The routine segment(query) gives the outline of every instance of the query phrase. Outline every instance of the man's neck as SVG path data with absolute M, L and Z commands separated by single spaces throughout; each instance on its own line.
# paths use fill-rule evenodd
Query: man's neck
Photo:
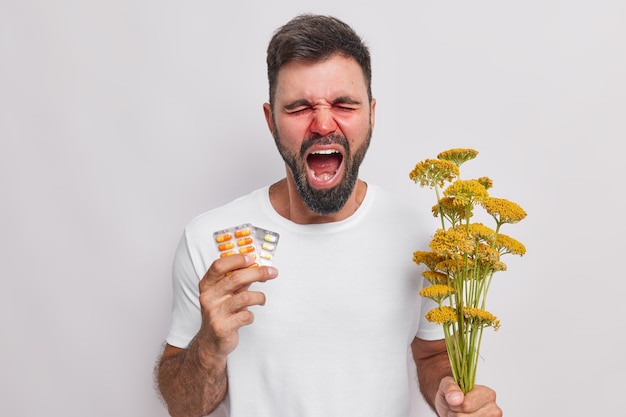
M 367 190 L 367 184 L 359 179 L 345 205 L 337 212 L 326 215 L 321 215 L 314 212 L 307 207 L 300 197 L 295 186 L 294 181 L 287 177 L 271 185 L 269 189 L 269 194 L 270 202 L 277 213 L 283 217 L 297 224 L 317 224 L 335 222 L 343 220 L 354 214 L 361 204 L 365 197 Z

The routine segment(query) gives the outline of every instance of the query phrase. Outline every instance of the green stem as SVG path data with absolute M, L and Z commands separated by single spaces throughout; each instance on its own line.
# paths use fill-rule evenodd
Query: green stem
M 450 333 L 449 325 L 444 324 L 444 331 L 445 341 L 452 372 L 454 377 L 455 381 L 459 381 L 458 366 L 458 358 L 456 357 L 454 344 L 453 343 L 453 337 Z
M 441 220 L 442 228 L 444 230 L 445 230 L 445 226 L 444 215 L 443 211 L 440 205 L 439 204 L 440 198 L 441 200 L 440 195 L 439 188 L 437 184 L 435 184 L 434 188 L 435 190 L 437 201 L 438 208 L 439 212 L 439 216 Z
M 479 334 L 477 342 L 475 342 L 475 350 L 476 356 L 474 362 L 474 368 L 472 372 L 471 379 L 471 386 L 470 390 L 473 389 L 475 380 L 476 378 L 478 361 L 480 356 L 480 354 L 479 356 L 482 339 L 483 333 L 483 327 L 477 330 Z
M 492 272 L 484 279 L 487 282 L 484 284 L 484 288 L 482 292 L 482 302 L 481 307 L 484 311 L 486 308 L 486 304 L 487 294 L 493 278 L 493 272 Z

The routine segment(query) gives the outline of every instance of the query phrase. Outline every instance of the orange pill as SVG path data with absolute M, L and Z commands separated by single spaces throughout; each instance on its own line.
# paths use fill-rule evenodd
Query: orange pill
M 220 255 L 220 257 L 225 257 L 229 256 L 234 255 L 237 253 L 235 250 L 229 250 L 231 251 L 222 252 Z
M 252 246 L 247 246 L 240 249 L 239 252 L 243 254 L 244 253 L 249 253 L 254 251 L 255 249 L 255 247 L 251 245 Z
M 238 238 L 244 237 L 250 235 L 251 232 L 250 229 L 243 229 L 241 230 L 237 230 L 235 233 L 235 237 Z
M 232 242 L 227 242 L 219 245 L 218 248 L 219 251 L 223 251 L 234 248 L 234 243 Z
M 238 246 L 243 246 L 251 244 L 253 240 L 251 237 L 247 237 L 238 240 L 237 243 Z
M 232 239 L 232 235 L 228 233 L 227 233 L 225 234 L 224 234 L 216 236 L 216 242 L 221 243 L 229 240 Z

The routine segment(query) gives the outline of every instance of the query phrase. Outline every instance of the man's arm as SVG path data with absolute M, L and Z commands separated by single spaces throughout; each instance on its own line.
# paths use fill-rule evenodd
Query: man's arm
M 447 376 L 452 376 L 452 373 L 444 339 L 431 341 L 415 338 L 411 346 L 413 355 L 417 369 L 417 373 L 420 389 L 425 399 L 434 411 L 435 409 L 435 402 L 436 396 L 441 380 Z
M 411 347 L 417 369 L 418 379 L 422 393 L 430 406 L 439 416 L 455 416 L 470 415 L 478 417 L 502 417 L 502 411 L 496 403 L 496 392 L 487 386 L 475 385 L 473 390 L 465 395 L 453 378 L 444 340 L 427 341 L 415 337 Z
M 176 417 L 206 416 L 216 408 L 225 397 L 227 390 L 226 359 L 218 360 L 214 358 L 208 358 L 201 360 L 198 351 L 198 342 L 194 339 L 186 350 L 166 344 L 157 368 L 157 373 L 156 377 L 160 392 L 171 416 Z
M 156 369 L 156 380 L 160 393 L 168 408 L 170 415 L 174 417 L 196 417 L 205 416 L 215 409 L 225 397 L 228 387 L 226 368 L 228 355 L 236 348 L 239 339 L 238 332 L 241 327 L 253 323 L 254 315 L 247 307 L 265 304 L 265 296 L 262 292 L 250 290 L 251 283 L 263 282 L 276 277 L 278 272 L 275 268 L 265 266 L 252 267 L 255 258 L 240 254 L 218 259 L 213 262 L 198 286 L 202 323 L 198 332 L 186 348 L 182 349 L 167 344 Z

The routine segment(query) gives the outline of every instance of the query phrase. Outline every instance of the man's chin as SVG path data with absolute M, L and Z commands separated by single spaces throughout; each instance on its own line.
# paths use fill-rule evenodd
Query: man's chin
M 300 193 L 300 196 L 309 209 L 319 215 L 328 215 L 333 214 L 341 210 L 346 203 L 350 194 L 347 190 L 341 188 L 341 184 L 340 184 L 333 187 L 321 189 L 316 189 L 309 187 L 304 193 Z

